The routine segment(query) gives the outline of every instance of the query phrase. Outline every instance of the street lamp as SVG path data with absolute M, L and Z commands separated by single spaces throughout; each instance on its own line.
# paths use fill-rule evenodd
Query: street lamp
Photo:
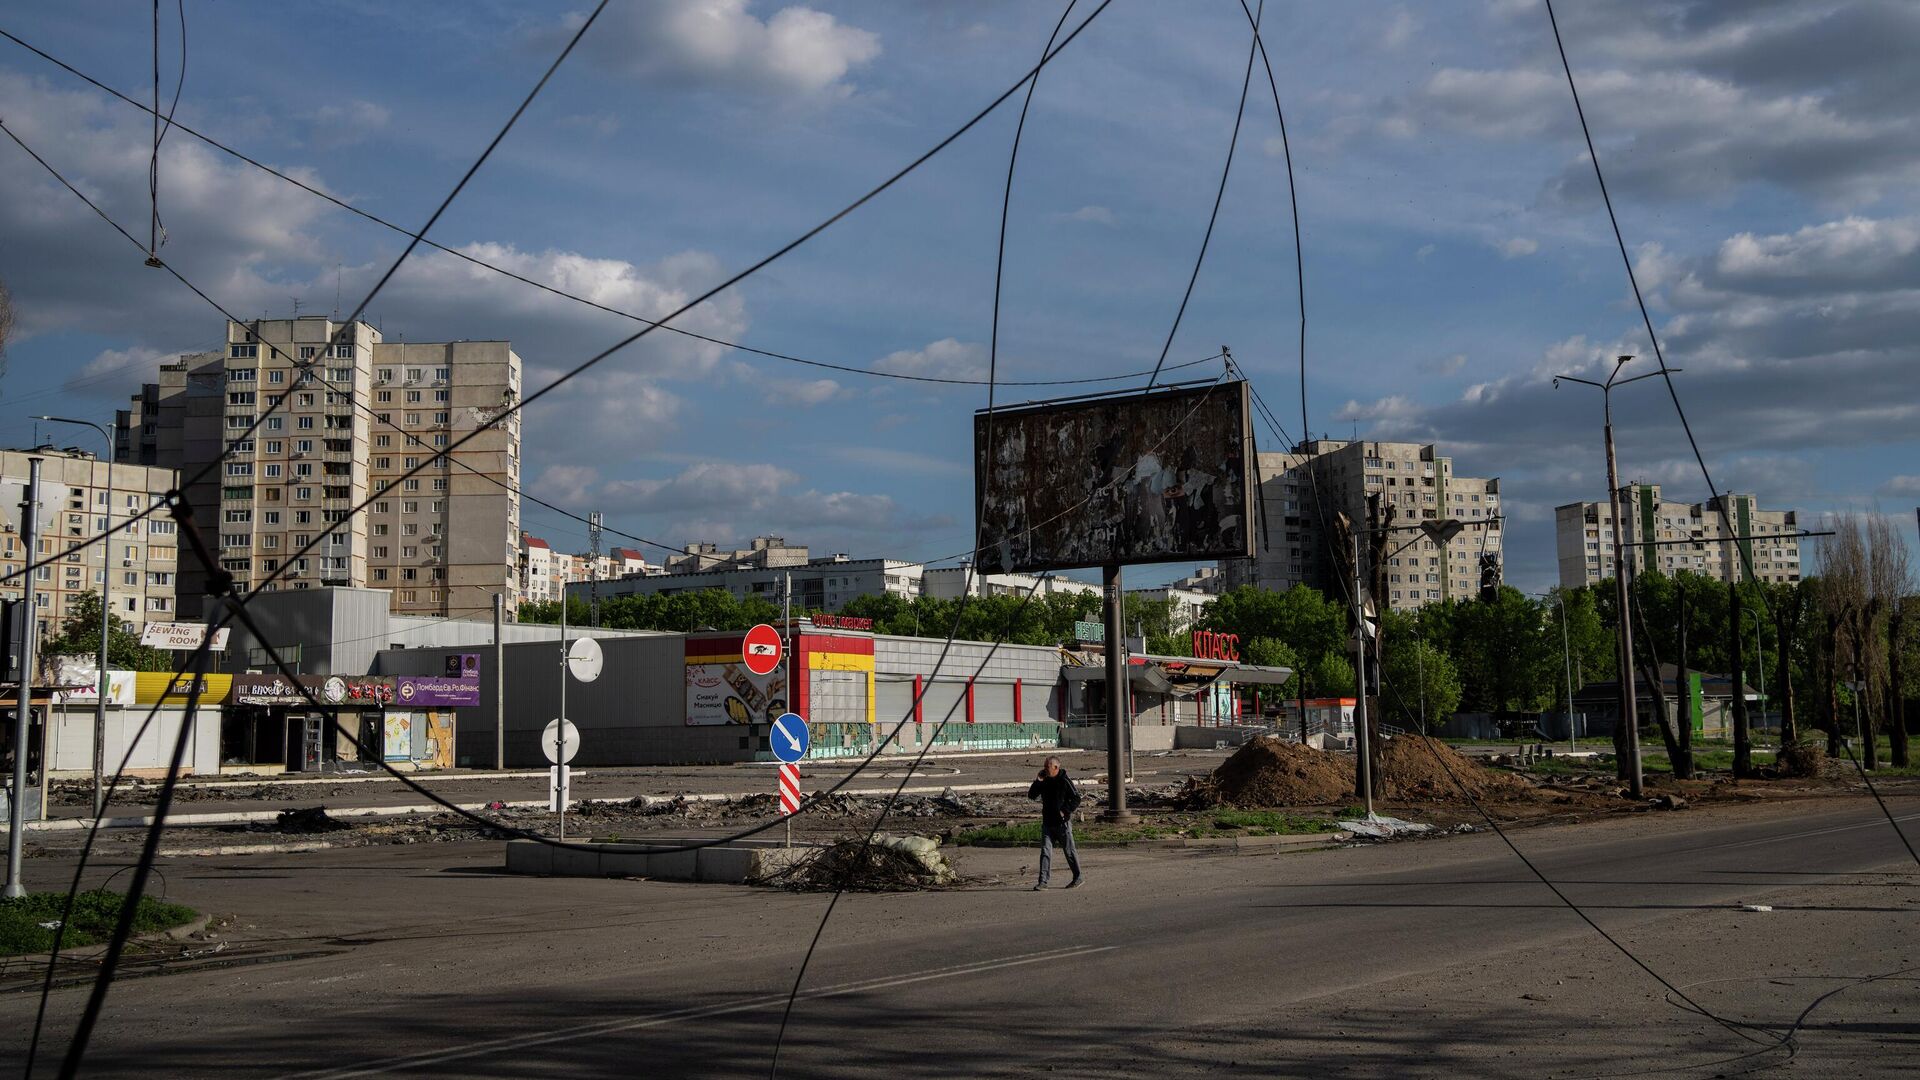
M 1610 391 L 1617 386 L 1681 370 L 1668 368 L 1624 379 L 1618 378 L 1622 369 L 1634 356 L 1622 355 L 1616 358 L 1615 367 L 1603 383 L 1568 375 L 1555 376 L 1552 382 L 1556 390 L 1562 380 L 1602 389 L 1603 395 L 1604 423 L 1603 429 L 1613 533 L 1613 565 L 1619 621 L 1617 636 L 1620 706 L 1620 724 L 1616 736 L 1616 747 L 1628 769 L 1629 791 L 1636 799 L 1644 795 L 1638 727 L 1637 698 L 1634 679 L 1629 608 L 1630 600 L 1625 573 L 1625 524 L 1620 501 L 1611 412 Z M 1664 692 L 1656 685 L 1653 692 Z
M 1567 710 L 1566 715 L 1569 727 L 1569 737 L 1570 751 L 1577 752 L 1578 748 L 1573 701 L 1573 682 L 1568 629 L 1568 618 L 1565 604 L 1564 591 L 1540 594 L 1544 597 L 1552 597 L 1559 606 L 1562 626 L 1563 648 L 1567 695 Z
M 32 418 L 41 421 L 93 428 L 103 436 L 107 446 L 106 504 L 102 532 L 102 561 L 100 598 L 102 610 L 98 653 L 97 690 L 92 762 L 92 804 L 96 820 L 104 813 L 104 743 L 106 727 L 106 703 L 109 692 L 108 659 L 109 629 L 112 617 L 109 595 L 111 560 L 112 511 L 114 496 L 113 474 L 116 452 L 114 429 L 91 421 L 53 416 L 41 415 Z

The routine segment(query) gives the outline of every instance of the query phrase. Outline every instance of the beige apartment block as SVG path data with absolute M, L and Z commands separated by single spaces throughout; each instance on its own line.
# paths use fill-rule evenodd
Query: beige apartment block
M 1479 588 L 1479 556 L 1484 552 L 1502 559 L 1499 480 L 1454 475 L 1451 458 L 1439 455 L 1431 443 L 1322 440 L 1297 445 L 1292 452 L 1257 454 L 1256 482 L 1260 491 L 1256 528 L 1256 553 L 1252 559 L 1222 561 L 1221 576 L 1229 588 L 1250 583 L 1276 591 L 1307 583 L 1336 598 L 1342 596 L 1324 528 L 1336 528 L 1336 511 L 1365 526 L 1368 494 L 1378 493 L 1395 511 L 1390 549 L 1406 547 L 1388 559 L 1386 604 L 1394 610 L 1408 610 L 1436 601 L 1474 598 Z M 1450 518 L 1468 523 L 1450 542 L 1437 546 L 1416 529 L 1421 522 Z M 1337 572 L 1350 580 L 1352 567 L 1340 567 Z
M 13 575 L 27 565 L 22 534 L 22 508 L 29 477 L 29 458 L 41 458 L 36 562 L 57 556 L 57 561 L 34 571 L 35 617 L 42 636 L 58 633 L 77 597 L 105 588 L 112 613 L 138 629 L 150 621 L 172 621 L 177 615 L 178 538 L 176 524 L 163 510 L 127 527 L 129 519 L 161 501 L 177 482 L 174 470 L 115 463 L 108 488 L 108 462 L 81 450 L 44 447 L 34 450 L 0 450 L 0 575 Z M 0 595 L 10 600 L 22 599 L 24 582 L 15 578 L 0 587 Z M 68 551 L 118 526 L 126 526 L 110 539 L 78 551 Z
M 475 436 L 475 430 L 519 399 L 521 362 L 507 342 L 389 343 L 364 321 L 346 327 L 323 316 L 229 323 L 223 350 L 187 355 L 165 365 L 123 413 L 122 459 L 178 467 L 200 528 L 240 588 L 305 589 L 334 585 L 388 589 L 398 614 L 462 616 L 489 612 L 496 591 L 518 604 L 520 425 L 518 414 Z M 183 565 L 184 595 L 195 608 L 201 587 L 195 567 Z M 247 428 L 283 400 L 250 436 Z
M 1663 499 L 1659 485 L 1631 484 L 1620 488 L 1625 524 L 1616 538 L 1610 505 L 1604 502 L 1577 502 L 1556 507 L 1556 546 L 1561 586 L 1577 588 L 1613 578 L 1614 543 L 1623 541 L 1630 575 L 1655 570 L 1670 575 L 1684 569 L 1726 581 L 1746 581 L 1749 561 L 1755 578 L 1765 582 L 1788 583 L 1801 581 L 1800 527 L 1796 510 L 1760 510 L 1755 496 L 1729 493 L 1699 504 Z

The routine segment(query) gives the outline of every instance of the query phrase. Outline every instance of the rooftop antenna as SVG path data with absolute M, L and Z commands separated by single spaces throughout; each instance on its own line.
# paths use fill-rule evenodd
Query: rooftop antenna
M 336 262 L 336 291 L 335 304 L 333 309 L 331 319 L 337 321 L 340 312 L 341 290 L 341 283 L 342 265 Z
M 292 303 L 293 317 L 298 320 L 300 314 L 301 302 L 298 297 L 289 297 Z

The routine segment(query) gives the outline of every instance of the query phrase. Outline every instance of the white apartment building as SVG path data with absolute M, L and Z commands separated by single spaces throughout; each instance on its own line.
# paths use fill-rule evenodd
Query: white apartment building
M 1226 588 L 1249 584 L 1276 591 L 1307 583 L 1332 596 L 1342 595 L 1331 564 L 1329 539 L 1322 527 L 1336 528 L 1336 511 L 1365 528 L 1368 496 L 1375 494 L 1395 510 L 1391 548 L 1407 547 L 1388 558 L 1386 604 L 1401 611 L 1443 600 L 1469 599 L 1478 595 L 1480 554 L 1502 559 L 1499 480 L 1454 475 L 1451 459 L 1440 455 L 1431 443 L 1322 440 L 1297 445 L 1292 452 L 1257 454 L 1256 478 L 1260 491 L 1256 528 L 1256 553 L 1252 559 L 1223 561 L 1220 575 Z M 1468 525 L 1444 545 L 1436 545 L 1416 530 L 1420 522 L 1455 518 Z M 1337 572 L 1350 579 L 1352 570 L 1343 566 Z
M 780 604 L 790 581 L 792 606 L 796 612 L 809 611 L 838 612 L 848 602 L 859 596 L 889 593 L 909 600 L 921 593 L 923 564 L 887 559 L 851 559 L 844 553 L 810 560 L 799 566 L 753 567 L 633 576 L 599 583 L 600 599 L 636 594 L 667 594 L 715 589 L 726 590 L 738 598 L 756 597 Z M 589 586 L 581 581 L 566 585 L 567 595 L 584 601 L 589 595 Z
M 1625 522 L 1617 539 L 1609 502 L 1578 502 L 1556 507 L 1556 543 L 1560 585 L 1574 589 L 1613 578 L 1614 543 L 1623 541 L 1630 574 L 1656 570 L 1667 575 L 1686 570 L 1726 581 L 1746 581 L 1746 563 L 1750 561 L 1757 579 L 1776 583 L 1801 581 L 1801 557 L 1796 510 L 1760 510 L 1753 495 L 1727 494 L 1700 504 L 1663 499 L 1659 485 L 1631 483 L 1620 490 Z
M 588 554 L 572 555 L 554 550 L 546 540 L 522 532 L 520 547 L 521 598 L 524 602 L 543 603 L 558 602 L 566 585 L 577 582 L 608 582 L 631 576 L 658 576 L 666 572 L 648 561 L 638 549 L 617 547 L 595 560 Z
M 304 589 L 327 585 L 386 588 L 398 614 L 463 616 L 490 610 L 494 592 L 517 604 L 519 583 L 520 418 L 517 413 L 486 431 L 474 432 L 520 398 L 521 361 L 507 342 L 387 343 L 375 327 L 309 316 L 228 324 L 225 347 L 161 365 L 159 382 L 146 385 L 122 414 L 121 460 L 176 468 L 189 478 L 216 460 L 220 468 L 186 490 L 197 522 L 241 588 Z M 201 575 L 191 565 L 181 569 L 188 614 L 197 614 Z M 277 402 L 282 404 L 249 436 L 248 428 Z
M 41 459 L 35 562 L 54 556 L 103 533 L 159 502 L 178 481 L 174 470 L 116 463 L 108 488 L 108 463 L 86 451 L 48 447 L 31 450 L 0 450 L 0 575 L 18 573 L 28 562 L 20 529 L 31 458 Z M 139 629 L 149 620 L 170 621 L 177 617 L 178 526 L 163 510 L 82 551 L 74 552 L 35 570 L 35 620 L 42 637 L 58 633 L 74 601 L 83 594 L 100 592 L 104 584 L 112 613 Z M 22 599 L 24 581 L 15 578 L 0 586 L 0 597 Z
M 1042 578 L 1037 575 L 1018 573 L 969 573 L 969 567 L 927 568 L 921 576 L 923 595 L 937 599 L 953 599 L 969 592 L 974 596 L 1008 595 L 1022 597 L 1032 593 L 1036 596 L 1055 594 L 1084 594 L 1098 596 L 1102 591 L 1102 586 L 1057 576 Z

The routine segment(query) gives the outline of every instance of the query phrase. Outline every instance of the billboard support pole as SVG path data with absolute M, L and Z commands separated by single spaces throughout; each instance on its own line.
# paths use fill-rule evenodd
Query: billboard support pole
M 1107 708 L 1108 807 L 1101 820 L 1128 823 L 1136 818 L 1127 806 L 1125 758 L 1129 722 L 1126 706 L 1129 698 L 1126 667 L 1122 574 L 1119 564 L 1111 564 L 1103 567 L 1103 590 L 1106 609 L 1105 649 Z
M 7 874 L 3 895 L 11 900 L 26 896 L 21 872 L 29 739 L 31 728 L 31 699 L 36 665 L 35 647 L 38 628 L 34 574 L 23 572 L 21 604 L 23 633 L 17 646 L 20 658 L 19 697 L 14 723 L 14 755 L 11 787 L 8 803 L 8 831 Z M 30 567 L 37 553 L 36 532 L 39 516 L 39 493 L 42 457 L 29 457 L 29 474 L 21 515 L 21 531 L 25 565 Z

